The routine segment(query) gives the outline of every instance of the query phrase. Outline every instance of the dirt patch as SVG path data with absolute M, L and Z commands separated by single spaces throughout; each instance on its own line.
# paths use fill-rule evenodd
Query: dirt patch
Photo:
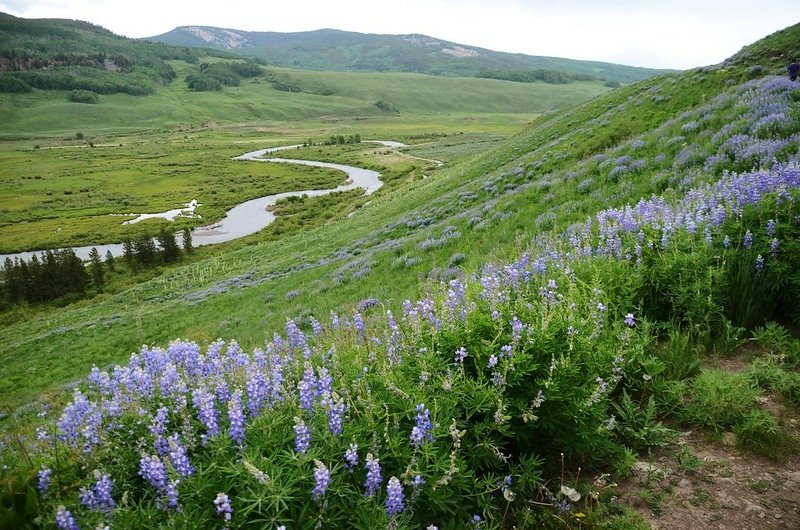
M 781 461 L 773 460 L 705 439 L 701 434 L 687 433 L 676 447 L 656 455 L 650 461 L 637 463 L 637 474 L 619 485 L 619 499 L 634 508 L 657 530 L 687 530 L 696 528 L 750 530 L 779 528 L 800 529 L 800 458 L 796 455 Z

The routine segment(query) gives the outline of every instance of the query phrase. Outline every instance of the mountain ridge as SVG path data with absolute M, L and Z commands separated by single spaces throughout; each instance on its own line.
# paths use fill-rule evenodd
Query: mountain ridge
M 169 32 L 143 39 L 178 46 L 195 46 L 210 47 L 261 59 L 277 66 L 316 70 L 367 71 L 405 71 L 436 75 L 473 76 L 484 70 L 552 69 L 576 75 L 592 76 L 606 80 L 627 83 L 674 70 L 656 69 L 603 62 L 495 51 L 416 33 L 395 35 L 352 32 L 328 28 L 302 32 L 247 31 L 209 26 L 192 25 L 177 27 Z

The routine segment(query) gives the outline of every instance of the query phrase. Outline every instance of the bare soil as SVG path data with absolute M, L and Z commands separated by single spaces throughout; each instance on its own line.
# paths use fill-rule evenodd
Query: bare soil
M 691 432 L 683 436 L 677 447 L 666 450 L 647 461 L 637 463 L 635 475 L 620 485 L 618 490 L 620 501 L 635 508 L 656 530 L 725 529 L 747 530 L 776 529 L 800 529 L 800 459 L 797 455 L 779 460 L 770 459 L 741 450 L 733 445 L 732 433 L 728 433 L 718 441 L 709 441 L 705 435 Z M 792 418 L 796 427 L 798 418 Z

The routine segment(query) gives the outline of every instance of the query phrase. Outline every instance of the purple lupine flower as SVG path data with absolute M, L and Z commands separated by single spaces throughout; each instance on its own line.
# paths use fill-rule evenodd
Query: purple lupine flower
M 362 315 L 356 310 L 353 317 L 353 324 L 356 332 L 357 338 L 359 342 L 363 342 L 366 338 L 366 330 L 364 321 Z
M 341 397 L 334 393 L 331 397 L 326 399 L 328 404 L 327 408 L 327 412 L 330 430 L 333 435 L 338 436 L 342 434 L 343 426 L 343 421 L 342 417 L 346 409 L 346 405 Z
M 746 249 L 750 249 L 753 243 L 753 236 L 750 230 L 747 230 L 744 236 L 743 241 L 743 245 Z
M 254 417 L 258 416 L 263 406 L 267 391 L 267 383 L 264 377 L 264 374 L 260 368 L 255 368 L 250 374 L 245 384 L 245 388 L 247 395 L 247 404 L 250 417 Z
M 185 478 L 190 476 L 194 473 L 194 469 L 188 458 L 186 449 L 181 443 L 179 433 L 175 433 L 168 438 L 169 449 L 168 454 L 172 467 L 178 474 Z
M 415 418 L 416 424 L 412 429 L 410 437 L 411 443 L 414 448 L 418 448 L 426 441 L 434 441 L 434 438 L 431 432 L 433 427 L 430 417 L 430 411 L 426 408 L 424 404 L 417 404 L 416 409 L 417 413 Z
M 481 516 L 477 514 L 474 514 L 471 521 L 471 524 L 473 528 L 478 528 L 482 527 L 483 523 L 483 520 Z
M 780 242 L 777 238 L 773 238 L 770 244 L 770 250 L 771 254 L 773 257 L 777 255 L 780 243 Z
M 310 447 L 310 442 L 311 438 L 309 429 L 299 417 L 294 417 L 295 424 L 294 429 L 296 437 L 295 442 L 295 450 L 301 454 L 305 454 Z
M 232 515 L 233 510 L 230 504 L 230 500 L 226 494 L 219 492 L 216 498 L 213 502 L 216 507 L 216 514 L 222 516 L 226 522 L 231 521 Z
M 315 318 L 311 317 L 312 334 L 315 337 L 319 336 L 323 331 L 323 329 L 321 323 L 317 320 Z
M 139 473 L 142 477 L 159 491 L 161 492 L 165 490 L 167 483 L 167 470 L 163 463 L 158 456 L 143 454 L 140 461 L 140 468 Z
M 316 394 L 321 397 L 324 396 L 332 394 L 332 386 L 333 378 L 328 369 L 325 366 L 317 368 L 317 387 Z
M 52 469 L 43 467 L 38 473 L 38 479 L 37 488 L 40 494 L 40 495 L 44 496 L 49 488 L 51 484 L 52 477 Z
M 404 494 L 402 485 L 397 477 L 393 476 L 389 479 L 387 486 L 387 497 L 385 501 L 385 507 L 387 516 L 391 517 L 401 513 L 404 509 Z
M 97 506 L 94 491 L 90 488 L 82 487 L 79 492 L 79 499 L 81 503 L 86 507 L 91 510 L 95 510 Z
M 513 355 L 513 349 L 511 345 L 505 345 L 501 347 L 501 351 L 500 358 L 511 358 Z
M 79 528 L 75 520 L 70 511 L 66 509 L 63 505 L 59 505 L 57 509 L 55 520 L 56 527 L 60 530 L 78 530 Z
M 488 368 L 493 368 L 497 366 L 498 362 L 498 357 L 493 354 L 492 354 L 489 359 L 487 365 Z
M 511 322 L 512 332 L 512 342 L 518 343 L 521 337 L 522 332 L 525 327 L 525 325 L 518 319 L 516 315 L 514 315 Z
M 409 502 L 411 505 L 415 504 L 421 492 L 421 488 L 426 482 L 424 478 L 421 475 L 417 474 L 411 482 L 412 490 L 411 498 Z
M 373 457 L 372 453 L 367 453 L 365 465 L 367 471 L 366 480 L 364 486 L 366 490 L 365 494 L 368 498 L 374 496 L 380 488 L 382 483 L 381 469 L 378 458 Z
M 723 245 L 725 249 L 729 248 L 731 244 L 731 240 L 729 235 L 725 235 L 724 239 L 723 240 Z
M 627 313 L 625 317 L 624 322 L 627 326 L 632 327 L 635 325 L 635 321 L 634 316 L 632 313 Z
M 168 481 L 166 488 L 164 493 L 167 501 L 167 508 L 178 509 L 179 507 L 179 493 L 178 486 L 180 482 L 178 479 Z
M 231 398 L 228 402 L 228 415 L 230 423 L 229 434 L 232 440 L 240 447 L 243 445 L 245 434 L 245 419 L 242 407 L 242 392 L 238 390 L 233 393 Z
M 297 385 L 299 406 L 302 410 L 310 413 L 313 411 L 313 407 L 315 396 L 315 384 L 304 378 L 299 381 Z
M 766 229 L 767 235 L 771 237 L 774 236 L 776 229 L 776 224 L 775 220 L 771 219 L 769 219 L 766 225 Z
M 358 463 L 358 445 L 350 442 L 349 449 L 344 453 L 345 467 L 351 474 Z
M 219 435 L 219 426 L 217 416 L 217 412 L 215 404 L 215 395 L 202 388 L 197 388 L 192 392 L 193 404 L 198 414 L 198 418 L 206 429 L 206 433 L 201 436 L 204 444 L 208 438 Z
M 314 472 L 315 485 L 311 492 L 315 500 L 320 501 L 325 494 L 330 482 L 330 471 L 323 462 L 316 460 L 315 463 L 316 466 Z
M 165 456 L 168 451 L 168 445 L 164 436 L 167 430 L 168 416 L 168 411 L 167 407 L 163 406 L 158 409 L 154 418 L 150 425 L 149 429 L 154 438 L 154 445 L 156 450 L 160 456 Z
M 755 269 L 757 274 L 759 274 L 763 272 L 765 263 L 764 259 L 760 253 L 756 258 L 755 263 Z
M 112 496 L 113 482 L 108 474 L 101 474 L 93 487 L 95 505 L 92 509 L 99 509 L 105 511 L 113 510 L 116 506 Z
M 468 355 L 467 351 L 464 347 L 460 347 L 455 353 L 455 363 L 462 364 L 467 356 Z

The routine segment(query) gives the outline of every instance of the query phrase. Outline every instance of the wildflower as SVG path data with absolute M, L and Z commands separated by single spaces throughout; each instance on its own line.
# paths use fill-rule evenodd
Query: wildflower
M 310 447 L 310 433 L 308 428 L 300 418 L 294 417 L 295 425 L 294 429 L 296 437 L 295 444 L 296 451 L 301 454 L 305 454 Z
M 238 390 L 233 393 L 231 398 L 228 402 L 228 415 L 230 423 L 229 435 L 240 448 L 243 444 L 245 434 L 244 429 L 245 419 L 242 407 L 242 392 Z
M 164 493 L 167 501 L 167 507 L 170 508 L 177 509 L 179 506 L 178 497 L 179 499 L 179 493 L 178 486 L 180 481 L 176 479 L 168 482 Z
M 418 448 L 426 441 L 435 441 L 431 431 L 433 427 L 430 417 L 430 411 L 426 408 L 424 404 L 418 404 L 416 407 L 417 414 L 415 418 L 416 424 L 412 429 L 410 437 L 411 443 L 414 448 Z
M 743 238 L 743 245 L 746 249 L 750 249 L 753 243 L 753 236 L 750 230 L 747 230 Z
M 347 450 L 344 455 L 345 462 L 345 468 L 348 469 L 351 474 L 358 463 L 358 444 L 351 443 L 348 450 Z
M 723 245 L 725 249 L 729 248 L 731 244 L 731 240 L 729 235 L 725 235 L 724 239 L 723 240 Z
M 464 347 L 460 347 L 455 353 L 455 357 L 454 359 L 455 363 L 462 364 L 467 356 L 467 351 Z
M 230 504 L 230 500 L 226 494 L 219 492 L 216 498 L 213 502 L 216 507 L 216 511 L 217 515 L 222 515 L 226 522 L 229 522 L 231 519 L 233 510 Z
M 167 481 L 167 475 L 166 468 L 158 456 L 143 454 L 140 460 L 140 469 L 139 473 L 142 477 L 159 491 L 163 491 L 166 489 Z
M 55 520 L 56 527 L 60 530 L 78 530 L 78 526 L 75 520 L 70 511 L 66 509 L 62 504 L 57 509 Z
M 489 358 L 487 366 L 489 368 L 494 368 L 498 363 L 498 359 L 493 353 Z
M 38 479 L 37 488 L 40 494 L 44 496 L 49 488 L 51 484 L 52 469 L 43 467 L 38 473 Z
M 343 426 L 343 422 L 342 417 L 346 409 L 346 406 L 343 400 L 338 394 L 334 393 L 332 397 L 326 400 L 327 406 L 327 411 L 329 423 L 329 429 L 333 435 L 338 436 L 342 434 Z
M 481 516 L 477 514 L 474 514 L 472 518 L 471 523 L 473 528 L 479 528 L 483 526 L 483 520 Z
M 767 235 L 771 237 L 774 236 L 776 229 L 776 224 L 775 220 L 771 219 L 769 219 L 766 226 Z
M 632 313 L 627 313 L 625 317 L 624 322 L 627 326 L 632 327 L 635 325 L 635 321 L 634 316 Z
M 323 497 L 330 483 L 330 470 L 325 466 L 323 462 L 317 460 L 315 461 L 316 467 L 314 472 L 315 484 L 312 493 L 313 497 L 318 501 Z
M 109 511 L 115 508 L 116 504 L 112 497 L 113 484 L 109 475 L 107 474 L 100 474 L 98 479 L 93 488 L 95 505 L 94 505 L 93 509 L 99 509 L 105 511 Z
M 389 480 L 387 486 L 387 497 L 385 503 L 386 512 L 389 517 L 391 517 L 402 512 L 404 508 L 404 499 L 403 488 L 399 480 L 393 475 Z
M 764 259 L 760 253 L 756 258 L 755 263 L 755 269 L 758 274 L 762 273 L 764 269 L 764 263 L 765 265 Z
M 779 247 L 780 242 L 777 238 L 773 238 L 770 244 L 770 251 L 773 257 L 777 255 Z
M 373 457 L 372 453 L 367 453 L 365 466 L 367 470 L 367 474 L 365 484 L 366 493 L 364 494 L 368 497 L 374 496 L 380 488 L 382 481 L 380 464 L 378 459 Z
M 181 443 L 179 433 L 175 433 L 168 438 L 169 450 L 168 455 L 173 468 L 178 474 L 185 478 L 191 476 L 194 472 L 194 468 L 190 463 L 187 454 L 186 448 Z
M 580 500 L 581 494 L 574 489 L 565 485 L 561 485 L 560 492 L 571 500 L 571 501 L 576 502 Z
M 219 432 L 219 427 L 217 417 L 217 413 L 215 405 L 215 395 L 202 388 L 196 388 L 192 394 L 193 404 L 197 412 L 199 421 L 206 427 L 207 432 L 203 436 L 203 442 L 205 443 L 209 437 L 216 436 Z
M 267 484 L 270 480 L 269 476 L 251 463 L 243 459 L 243 465 L 248 472 L 262 485 Z

